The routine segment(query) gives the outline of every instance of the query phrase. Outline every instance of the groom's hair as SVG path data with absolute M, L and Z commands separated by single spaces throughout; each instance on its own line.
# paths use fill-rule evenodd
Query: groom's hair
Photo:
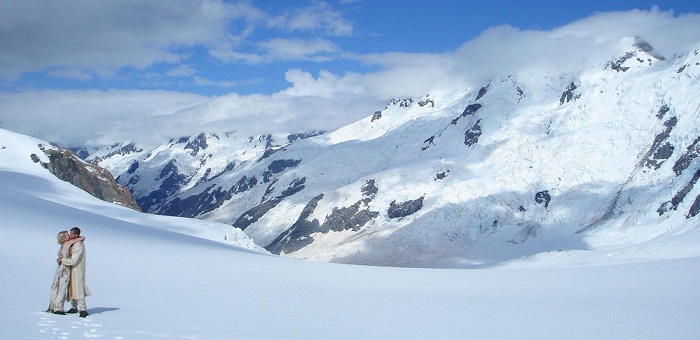
M 74 227 L 70 229 L 70 233 L 75 234 L 75 235 L 80 236 L 81 231 L 78 227 Z

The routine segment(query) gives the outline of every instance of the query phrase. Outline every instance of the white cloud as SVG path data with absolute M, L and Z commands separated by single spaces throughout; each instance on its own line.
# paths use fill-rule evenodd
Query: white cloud
M 0 127 L 69 145 L 92 143 L 106 143 L 147 138 L 155 140 L 196 134 L 205 131 L 238 130 L 245 134 L 295 132 L 313 130 L 331 130 L 365 117 L 384 106 L 390 98 L 410 96 L 416 98 L 443 88 L 455 90 L 483 86 L 494 76 L 530 72 L 544 72 L 548 70 L 575 72 L 585 66 L 604 62 L 614 56 L 616 44 L 624 37 L 639 36 L 647 40 L 667 57 L 700 47 L 700 14 L 675 15 L 654 9 L 648 11 L 600 13 L 553 30 L 522 30 L 508 26 L 490 28 L 453 51 L 438 54 L 390 53 L 363 55 L 342 54 L 344 58 L 356 60 L 376 67 L 375 71 L 364 73 L 353 72 L 335 73 L 325 70 L 316 74 L 297 68 L 288 70 L 284 75 L 289 87 L 275 94 L 229 95 L 213 98 L 181 93 L 158 91 L 36 91 L 13 93 L 0 93 Z M 322 39 L 318 45 L 301 46 L 295 54 L 301 58 L 326 53 L 338 53 L 331 44 L 325 46 Z M 276 44 L 270 43 L 266 53 L 276 55 L 286 41 L 279 40 Z M 202 85 L 235 86 L 199 78 Z M 192 71 L 186 67 L 173 69 L 186 75 Z
M 323 39 L 314 39 L 310 40 L 298 39 L 284 39 L 278 38 L 260 43 L 260 47 L 265 51 L 266 59 L 271 60 L 318 60 L 316 61 L 328 60 L 328 55 L 340 52 L 340 48 L 330 41 Z
M 65 1 L 8 0 L 0 2 L 0 70 L 0 78 L 14 82 L 24 73 L 54 70 L 51 75 L 85 80 L 89 74 L 112 78 L 121 70 L 129 67 L 140 69 L 163 63 L 174 64 L 182 62 L 191 57 L 191 49 L 201 46 L 212 56 L 226 62 L 245 61 L 253 63 L 298 57 L 305 60 L 319 58 L 321 53 L 335 52 L 339 47 L 324 39 L 298 40 L 271 39 L 259 45 L 251 37 L 256 30 L 273 29 L 288 33 L 299 32 L 312 35 L 345 36 L 352 34 L 353 25 L 325 2 L 315 2 L 311 5 L 283 14 L 267 13 L 246 1 L 226 2 L 219 0 L 175 1 L 110 0 L 90 1 L 69 0 Z M 266 55 L 258 56 L 259 51 L 249 51 L 251 45 L 261 48 Z M 291 47 L 290 53 L 283 53 L 280 47 Z
M 179 65 L 176 67 L 172 68 L 165 72 L 166 76 L 173 77 L 191 77 L 197 74 L 197 72 L 192 66 L 188 65 Z
M 171 135 L 169 131 L 153 128 L 159 126 L 157 121 L 182 109 L 206 102 L 210 98 L 193 94 L 163 91 L 113 90 L 106 91 L 91 90 L 33 90 L 16 93 L 0 92 L 0 127 L 57 143 L 66 147 L 90 144 L 102 145 L 131 140 L 140 140 L 151 136 L 158 138 Z M 148 122 L 143 119 L 150 116 Z
M 93 71 L 104 77 L 112 76 L 122 68 L 129 67 L 140 69 L 159 63 L 174 63 L 182 61 L 187 55 L 182 49 L 200 46 L 213 50 L 235 46 L 236 42 L 250 33 L 250 22 L 261 21 L 267 14 L 246 3 L 229 4 L 218 0 L 184 1 L 142 1 L 138 0 L 64 1 L 7 0 L 0 2 L 0 65 L 0 78 L 15 80 L 23 73 L 40 71 L 50 68 Z M 239 30 L 231 27 L 234 21 L 243 27 Z
M 280 16 L 272 18 L 268 21 L 269 25 L 295 31 L 301 31 L 319 33 L 334 36 L 351 36 L 354 32 L 353 24 L 344 18 L 342 13 L 333 9 L 326 2 L 320 1 L 316 1 L 309 6 L 296 9 Z
M 235 81 L 215 81 L 201 77 L 194 77 L 194 81 L 195 85 L 204 86 L 214 86 L 222 88 L 231 88 L 236 86 L 240 84 L 239 83 Z

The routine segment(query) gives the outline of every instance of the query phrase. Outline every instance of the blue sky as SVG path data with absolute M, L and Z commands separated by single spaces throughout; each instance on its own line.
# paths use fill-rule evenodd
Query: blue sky
M 563 56 L 580 46 L 586 61 L 603 52 L 624 36 L 641 35 L 665 55 L 680 53 L 700 43 L 699 1 L 420 1 L 340 0 L 318 1 L 221 1 L 217 0 L 173 1 L 110 0 L 98 1 L 56 1 L 10 0 L 0 2 L 0 127 L 67 144 L 108 144 L 110 139 L 138 139 L 138 124 L 150 125 L 154 117 L 178 121 L 206 116 L 203 120 L 241 126 L 242 117 L 266 117 L 255 104 L 264 101 L 271 107 L 288 112 L 277 126 L 260 127 L 249 124 L 242 130 L 249 134 L 317 129 L 332 129 L 366 116 L 393 97 L 420 96 L 447 82 L 473 85 L 495 75 L 489 54 L 503 53 L 499 68 L 515 72 L 528 65 L 557 63 L 539 55 Z M 310 110 L 323 115 L 306 126 L 291 123 L 309 115 Z M 88 135 L 84 128 L 111 121 L 122 129 L 104 127 Z M 222 109 L 217 112 L 190 108 L 204 104 Z M 198 133 L 194 130 L 168 130 L 168 134 Z M 368 106 L 357 107 L 353 101 L 364 101 Z M 60 121 L 72 121 L 77 127 L 67 126 Z M 134 130 L 132 135 L 115 130 Z M 478 65 L 471 69 L 458 63 Z M 199 131 L 207 126 L 194 124 Z M 570 35 L 573 39 L 556 38 Z M 566 68 L 572 65 L 551 65 Z

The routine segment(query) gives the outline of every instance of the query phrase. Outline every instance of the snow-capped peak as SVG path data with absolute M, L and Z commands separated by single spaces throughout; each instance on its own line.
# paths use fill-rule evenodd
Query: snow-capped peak
M 624 72 L 643 68 L 650 66 L 659 61 L 667 60 L 666 58 L 657 51 L 645 40 L 637 36 L 624 38 L 617 44 L 617 56 L 607 64 L 607 67 L 618 72 Z

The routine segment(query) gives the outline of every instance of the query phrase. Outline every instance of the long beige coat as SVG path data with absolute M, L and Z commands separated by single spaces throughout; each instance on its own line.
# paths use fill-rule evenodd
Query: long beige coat
M 86 285 L 86 253 L 83 241 L 81 241 L 72 245 L 69 257 L 63 259 L 62 263 L 67 266 L 71 266 L 71 274 L 69 290 L 69 298 L 74 300 L 83 299 L 87 296 L 91 295 L 91 293 Z

